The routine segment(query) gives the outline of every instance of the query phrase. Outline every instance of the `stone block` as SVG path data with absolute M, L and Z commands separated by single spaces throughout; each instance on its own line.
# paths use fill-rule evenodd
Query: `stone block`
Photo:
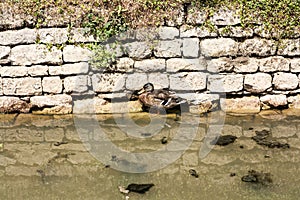
M 259 60 L 259 70 L 263 72 L 267 72 L 284 71 L 289 71 L 289 64 L 290 66 L 289 60 L 281 56 L 273 56 L 275 57 L 270 57 L 262 59 Z
M 76 76 L 70 76 L 65 78 L 64 81 L 64 92 L 68 93 L 72 92 L 76 92 L 80 93 L 85 92 L 88 90 L 89 82 L 91 81 L 88 81 L 90 77 L 86 75 L 80 75 Z
M 224 112 L 228 113 L 245 114 L 251 114 L 258 113 L 260 110 L 260 101 L 258 97 L 251 96 L 251 97 L 234 98 L 230 99 L 221 99 L 220 102 L 221 108 Z
M 66 42 L 67 42 L 68 38 L 68 32 L 67 28 L 41 28 L 43 29 L 38 29 L 38 33 L 39 39 L 41 43 L 54 44 L 62 44 Z
M 2 67 L 0 68 L 1 76 L 4 77 L 18 77 L 27 76 L 28 74 L 28 68 L 26 67 L 22 67 L 12 66 L 10 67 Z
M 186 19 L 188 24 L 202 24 L 207 20 L 207 16 L 208 16 L 206 11 L 199 9 L 198 9 L 194 6 L 188 6 L 187 11 L 187 19 Z
M 236 25 L 241 23 L 240 15 L 238 10 L 231 9 L 225 8 L 223 7 L 216 11 L 210 19 L 213 24 L 218 25 L 228 26 L 229 25 Z
M 154 47 L 154 55 L 157 57 L 162 57 L 166 58 L 175 57 L 181 57 L 181 49 L 182 41 L 179 39 L 175 39 L 177 40 L 163 41 L 158 41 L 158 42 Z
M 165 71 L 166 67 L 166 63 L 165 59 L 145 59 L 147 60 L 137 61 L 136 60 L 134 67 L 137 71 L 146 72 L 163 71 Z
M 32 105 L 33 106 L 41 108 L 44 107 L 58 106 L 67 105 L 72 105 L 72 98 L 70 95 L 62 94 L 58 94 L 56 95 L 39 96 L 35 96 L 30 98 L 30 102 Z
M 258 70 L 259 64 L 258 60 L 256 58 L 246 57 L 239 57 L 233 60 L 232 61 L 233 71 L 239 73 L 249 73 L 256 72 Z
M 219 29 L 219 32 L 222 37 L 234 37 L 239 38 L 252 37 L 254 31 L 250 28 L 245 28 L 238 26 L 228 26 Z
M 245 75 L 244 86 L 245 90 L 254 93 L 260 93 L 265 91 L 272 87 L 272 78 L 270 74 L 262 73 L 257 73 L 253 74 L 247 74 Z
M 148 81 L 151 83 L 153 83 L 155 89 L 158 89 L 169 88 L 169 79 L 168 74 L 162 73 L 151 73 L 149 74 L 148 75 Z
M 214 94 L 198 93 L 177 93 L 176 95 L 187 100 L 189 104 L 195 105 L 199 105 L 204 102 L 212 102 L 219 101 L 219 96 L 218 94 Z
M 55 94 L 57 93 L 61 93 L 62 91 L 62 81 L 59 76 L 55 76 L 51 77 L 44 77 L 42 81 L 43 92 Z
M 92 52 L 86 48 L 83 48 L 79 46 L 69 45 L 65 47 L 64 46 L 63 53 L 63 58 L 64 62 L 76 62 L 89 61 L 92 55 Z
M 0 96 L 4 95 L 3 94 L 3 91 L 2 78 L 0 78 Z
M 239 47 L 239 51 L 245 56 L 249 55 L 249 56 L 253 55 L 262 56 L 270 56 L 275 54 L 276 52 L 277 46 L 275 41 L 271 40 L 255 38 L 251 39 L 247 39 L 243 42 L 241 43 Z
M 293 56 L 299 56 L 300 54 L 300 40 L 299 38 L 297 39 L 289 39 L 281 40 L 281 43 L 279 44 L 278 51 L 278 55 Z
M 32 114 L 47 115 L 62 115 L 71 114 L 72 112 L 72 105 L 57 105 L 59 106 L 54 106 L 49 108 L 49 107 L 42 108 L 39 110 L 34 110 L 33 109 Z
M 291 72 L 300 72 L 300 58 L 292 58 L 291 60 L 290 58 L 291 68 Z
M 126 78 L 126 89 L 131 90 L 137 90 L 142 88 L 144 84 L 146 84 L 148 81 L 148 77 L 146 73 L 136 73 L 132 74 L 128 74 Z
M 62 62 L 62 52 L 54 46 L 50 49 L 45 45 L 41 44 L 33 44 L 31 45 L 24 45 L 16 46 L 11 49 L 11 54 L 9 58 L 12 61 L 13 65 L 20 65 L 24 66 L 25 65 L 40 64 L 44 63 L 49 64 L 61 64 Z
M 182 46 L 183 55 L 184 57 L 188 57 L 195 58 L 199 57 L 199 39 L 197 38 L 184 38 L 183 41 L 183 48 Z
M 66 64 L 59 66 L 49 66 L 49 74 L 52 75 L 72 75 L 83 74 L 87 74 L 89 70 L 89 64 L 86 62 L 78 62 L 80 63 Z
M 208 78 L 208 90 L 211 92 L 219 92 L 221 93 L 226 92 L 224 93 L 231 92 L 237 92 L 242 90 L 243 88 L 243 86 L 244 76 L 240 74 L 235 74 L 221 75 L 218 74 L 214 75 L 209 75 Z
M 173 27 L 161 27 L 161 29 L 160 27 L 158 31 L 159 37 L 159 38 L 163 40 L 170 39 L 174 39 L 178 37 L 179 37 L 179 30 L 177 28 Z
M 204 90 L 206 87 L 206 73 L 200 72 L 180 72 L 182 73 L 171 74 L 170 77 L 170 88 L 173 90 L 187 90 L 191 91 L 200 90 Z
M 265 95 L 260 97 L 260 101 L 268 106 L 275 107 L 282 106 L 286 106 L 287 104 L 287 100 L 286 95 L 281 95 L 282 94 L 278 95 Z
M 2 79 L 3 87 L 3 93 L 6 95 L 38 95 L 42 93 L 42 91 L 41 78 L 37 78 L 27 77 L 25 78 L 4 78 Z
M 92 99 L 87 99 L 74 101 L 74 106 L 73 113 L 93 113 L 97 114 L 112 113 L 120 113 L 137 112 L 141 112 L 142 110 L 142 104 L 138 101 L 118 102 L 109 102 L 103 99 L 96 97 Z
M 10 47 L 6 46 L 0 46 L 0 59 L 2 59 L 8 56 L 9 56 L 11 49 Z
M 123 46 L 125 53 L 131 58 L 142 59 L 150 57 L 152 53 L 151 49 L 153 48 L 151 46 L 152 42 L 148 41 L 150 42 L 136 42 L 128 43 Z
M 228 72 L 232 71 L 233 67 L 233 65 L 231 63 L 231 59 L 226 57 L 222 57 L 220 58 L 208 60 L 207 69 L 207 71 L 216 73 L 219 72 Z
M 28 68 L 28 74 L 31 76 L 47 76 L 48 74 L 48 66 L 44 65 L 34 65 L 26 68 Z
M 230 38 L 216 38 L 214 39 L 205 39 L 200 42 L 200 53 L 204 55 L 204 56 L 211 57 L 231 56 L 234 56 L 238 54 L 238 43 L 232 39 Z
M 69 37 L 70 42 L 75 43 L 75 42 L 80 43 L 91 42 L 95 42 L 94 36 L 90 35 L 84 33 L 88 32 L 88 29 L 84 28 L 73 28 L 75 29 L 71 29 Z
M 203 101 L 205 102 L 200 102 L 196 105 L 190 105 L 189 108 L 189 112 L 193 114 L 201 114 L 210 112 L 217 107 L 218 104 L 214 103 L 210 101 Z
M 32 44 L 36 43 L 37 39 L 37 32 L 35 29 L 31 29 L 25 28 L 26 29 L 16 30 L 11 30 L 0 32 L 0 45 L 15 45 L 28 44 Z
M 282 90 L 289 90 L 296 89 L 298 86 L 299 80 L 296 74 L 280 72 L 274 74 L 273 83 L 275 89 Z
M 180 27 L 180 37 L 182 38 L 199 37 L 197 38 L 213 37 L 217 37 L 218 35 L 219 34 L 215 31 L 213 31 L 204 26 L 199 27 L 195 27 L 187 25 L 184 25 Z M 217 27 L 214 28 L 217 29 Z
M 171 58 L 166 61 L 166 71 L 168 72 L 172 72 L 189 71 L 199 71 L 206 70 L 207 64 L 207 59 L 203 58 L 205 57 L 201 57 L 199 58 L 194 59 L 182 58 Z
M 299 94 L 295 96 L 291 96 L 287 98 L 287 100 L 289 104 L 289 108 L 300 109 L 300 96 Z
M 134 65 L 134 61 L 133 59 L 124 57 L 125 58 L 120 58 L 117 62 L 116 67 L 116 71 L 125 72 L 132 72 L 133 70 Z
M 106 73 L 102 74 L 94 74 L 92 77 L 92 86 L 94 91 L 97 92 L 114 92 L 123 90 L 125 86 L 125 76 L 124 74 L 116 73 Z
M 0 113 L 12 113 L 16 112 L 27 113 L 29 112 L 31 108 L 31 104 L 30 104 L 25 101 L 21 100 L 17 97 L 0 97 Z

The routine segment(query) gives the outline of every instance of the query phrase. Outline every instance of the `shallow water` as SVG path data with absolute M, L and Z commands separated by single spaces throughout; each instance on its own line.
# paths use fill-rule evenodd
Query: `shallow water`
M 207 116 L 198 116 L 186 114 L 180 116 L 172 115 L 164 116 L 150 115 L 143 113 L 131 115 L 85 115 L 49 116 L 27 115 L 2 115 L 0 121 L 0 199 L 114 199 L 125 199 L 125 195 L 119 192 L 118 186 L 125 186 L 131 183 L 155 183 L 154 187 L 144 194 L 128 193 L 129 199 L 192 199 L 286 199 L 299 199 L 300 171 L 300 132 L 299 127 L 300 117 L 284 115 L 280 113 L 272 112 L 265 115 L 241 116 L 231 116 L 216 112 Z M 270 148 L 258 145 L 250 138 L 263 129 L 271 131 L 273 138 L 278 141 L 289 143 L 290 148 L 285 149 Z M 271 173 L 274 182 L 270 184 L 243 183 L 240 178 L 252 169 Z M 217 136 L 219 131 L 222 135 L 230 134 L 239 137 L 234 143 L 223 147 L 210 145 L 211 141 Z M 195 169 L 199 174 L 198 179 L 189 174 L 189 169 Z M 168 143 L 163 145 L 160 141 L 162 137 L 167 137 Z M 233 172 L 237 176 L 229 176 Z

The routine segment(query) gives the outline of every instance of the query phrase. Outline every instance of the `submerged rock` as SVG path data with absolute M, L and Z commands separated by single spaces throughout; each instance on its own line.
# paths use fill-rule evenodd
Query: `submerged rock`
M 143 194 L 143 193 L 147 192 L 150 188 L 154 186 L 154 184 L 153 183 L 147 184 L 139 184 L 131 183 L 133 184 L 129 184 L 126 189 L 127 190 L 130 192 L 134 192 Z
M 254 183 L 269 184 L 273 182 L 273 181 L 271 177 L 272 175 L 270 173 L 260 172 L 254 170 L 250 170 L 247 175 L 244 176 L 240 179 L 244 182 L 249 182 Z
M 225 135 L 223 136 L 217 137 L 211 142 L 212 146 L 214 144 L 222 146 L 225 146 L 229 144 L 234 142 L 237 138 L 236 136 L 230 135 Z
M 285 149 L 290 147 L 291 146 L 287 143 L 281 143 L 277 141 L 272 139 L 271 136 L 271 132 L 266 130 L 261 130 L 263 131 L 256 131 L 256 136 L 253 136 L 252 138 L 257 144 L 269 147 L 270 148 L 281 148 Z

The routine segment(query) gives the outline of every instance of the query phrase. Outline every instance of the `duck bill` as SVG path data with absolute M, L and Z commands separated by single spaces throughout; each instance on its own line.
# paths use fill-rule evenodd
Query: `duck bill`
M 139 95 L 145 92 L 144 88 L 143 88 L 139 90 L 137 92 L 138 96 Z

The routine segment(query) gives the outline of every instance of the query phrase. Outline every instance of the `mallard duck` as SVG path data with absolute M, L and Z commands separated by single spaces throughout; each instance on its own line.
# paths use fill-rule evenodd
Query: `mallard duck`
M 186 102 L 187 101 L 175 95 L 175 93 L 166 89 L 154 90 L 154 85 L 151 83 L 146 83 L 143 87 L 142 89 L 133 92 L 131 99 L 133 99 L 138 98 L 145 108 L 155 108 L 159 110 L 163 109 L 168 110 Z

